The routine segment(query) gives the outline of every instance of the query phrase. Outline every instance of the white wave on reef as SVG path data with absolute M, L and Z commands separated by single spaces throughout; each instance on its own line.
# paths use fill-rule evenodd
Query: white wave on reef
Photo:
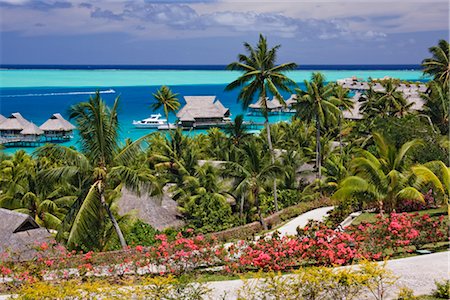
M 29 97 L 48 96 L 56 96 L 75 95 L 89 95 L 96 94 L 96 91 L 81 91 L 77 92 L 71 92 L 51 93 L 29 94 L 6 95 L 0 95 L 2 97 Z M 107 89 L 109 90 L 105 90 L 97 91 L 101 94 L 111 94 L 116 93 L 116 91 L 112 89 Z

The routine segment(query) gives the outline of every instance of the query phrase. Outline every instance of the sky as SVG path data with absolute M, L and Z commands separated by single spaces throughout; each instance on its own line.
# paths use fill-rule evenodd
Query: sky
M 266 36 L 271 47 L 280 44 L 278 63 L 293 61 L 300 65 L 318 64 L 418 64 L 429 55 L 428 48 L 436 44 L 439 39 L 449 39 L 449 4 L 447 0 L 396 0 L 391 1 L 339 0 L 332 1 L 312 0 L 259 1 L 253 0 L 187 0 L 183 1 L 171 0 L 152 1 L 140 0 L 130 1 L 108 0 L 0 0 L 0 64 L 85 64 L 178 65 L 227 64 L 236 60 L 238 54 L 244 52 L 243 42 L 255 44 L 260 33 Z

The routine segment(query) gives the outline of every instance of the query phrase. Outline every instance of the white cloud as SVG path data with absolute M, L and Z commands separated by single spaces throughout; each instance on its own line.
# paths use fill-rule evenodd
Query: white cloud
M 30 6 L 29 1 L 15 1 L 9 0 L 7 5 L 2 8 L 2 17 L 0 21 L 1 30 L 18 31 L 28 35 L 53 34 L 82 34 L 104 32 L 119 32 L 143 39 L 206 37 L 239 35 L 246 33 L 263 33 L 288 38 L 309 39 L 380 40 L 392 33 L 434 30 L 447 30 L 448 22 L 448 7 L 441 2 L 432 5 L 421 3 L 411 3 L 400 0 L 387 4 L 378 2 L 362 1 L 336 1 L 332 2 L 312 1 L 229 1 L 212 2 L 188 1 L 184 3 L 173 0 L 167 0 L 163 3 L 154 1 L 109 1 L 99 0 L 89 1 L 90 5 L 82 4 L 85 0 L 71 1 L 71 8 L 52 10 L 51 14 L 40 11 L 35 7 L 54 7 L 56 2 L 62 4 L 63 0 L 50 0 L 40 1 L 48 6 Z M 39 23 L 44 26 L 34 26 Z

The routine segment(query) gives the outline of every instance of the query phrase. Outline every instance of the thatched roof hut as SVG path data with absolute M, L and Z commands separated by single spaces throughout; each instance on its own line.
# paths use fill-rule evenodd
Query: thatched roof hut
M 0 123 L 1 123 L 7 119 L 7 118 L 0 114 Z
M 274 110 L 281 109 L 282 107 L 282 106 L 278 99 L 274 98 L 273 100 L 268 100 L 268 97 L 266 101 L 268 111 L 269 110 Z M 263 99 L 259 99 L 256 103 L 250 104 L 249 107 L 250 109 L 259 110 L 263 109 L 264 107 L 262 100 Z
M 223 105 L 215 96 L 185 96 L 186 105 L 177 113 L 177 118 L 183 123 L 190 123 L 194 122 L 198 123 L 205 122 L 222 122 L 224 118 L 229 117 L 230 115 L 230 110 Z
M 38 127 L 38 126 L 31 122 L 30 121 L 20 133 L 23 135 L 37 135 L 35 136 L 41 135 L 45 132 Z
M 166 192 L 160 198 L 148 196 L 147 194 L 142 194 L 139 196 L 126 189 L 122 189 L 122 196 L 118 203 L 119 214 L 123 215 L 132 212 L 136 212 L 138 218 L 147 223 L 158 230 L 162 230 L 166 228 L 178 228 L 184 225 L 181 215 L 177 208 L 177 202 L 172 199 Z
M 3 222 L 0 222 L 0 252 L 9 251 L 15 258 L 24 259 L 30 259 L 36 254 L 35 245 L 43 242 L 47 242 L 51 240 L 52 236 L 46 229 L 42 228 L 35 222 L 33 218 L 26 214 L 20 213 L 5 209 L 0 208 L 0 218 Z
M 76 127 L 62 117 L 62 115 L 58 113 L 54 113 L 48 120 L 42 124 L 39 128 L 45 132 L 69 132 L 73 131 Z
M 30 122 L 25 119 L 21 114 L 17 112 L 12 114 L 2 122 L 0 124 L 0 131 L 5 131 L 16 132 L 18 133 L 28 126 Z
M 291 107 L 297 103 L 297 96 L 296 94 L 292 94 L 289 99 L 288 98 L 285 102 L 287 107 Z

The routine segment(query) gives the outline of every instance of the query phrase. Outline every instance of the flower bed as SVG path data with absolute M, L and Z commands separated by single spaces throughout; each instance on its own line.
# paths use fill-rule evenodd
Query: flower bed
M 349 226 L 345 232 L 336 231 L 321 223 L 311 222 L 304 228 L 298 230 L 298 236 L 280 238 L 277 234 L 252 242 L 241 241 L 226 247 L 215 238 L 207 238 L 201 235 L 193 236 L 189 233 L 179 234 L 174 241 L 169 241 L 165 235 L 158 235 L 156 245 L 152 247 L 137 246 L 129 250 L 105 253 L 78 253 L 66 251 L 64 247 L 44 243 L 38 246 L 39 254 L 34 260 L 21 263 L 13 262 L 4 254 L 0 263 L 0 274 L 9 287 L 25 282 L 56 279 L 60 280 L 86 276 L 122 276 L 128 274 L 180 274 L 215 266 L 219 266 L 229 272 L 240 272 L 252 270 L 286 270 L 305 265 L 329 266 L 349 264 L 356 260 L 362 259 L 379 260 L 391 256 L 413 251 L 428 243 L 448 241 L 447 223 L 443 216 L 439 218 L 431 218 L 427 215 L 409 214 L 404 213 L 398 214 L 393 213 L 384 217 L 379 216 L 376 223 L 362 223 L 357 226 Z

